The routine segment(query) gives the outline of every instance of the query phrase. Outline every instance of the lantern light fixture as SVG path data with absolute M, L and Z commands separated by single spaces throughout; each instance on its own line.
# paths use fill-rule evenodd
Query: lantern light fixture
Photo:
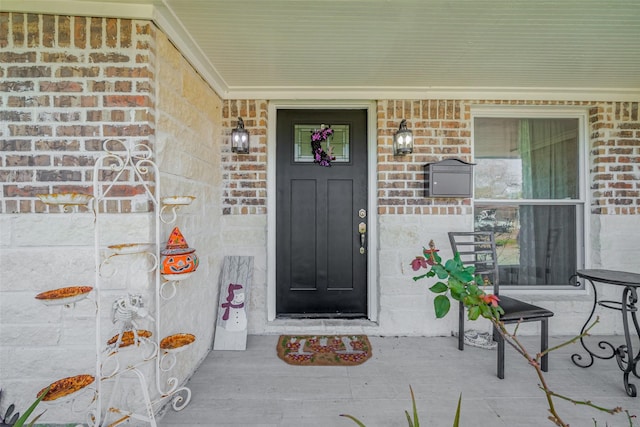
M 412 153 L 413 149 L 413 134 L 411 130 L 407 128 L 406 119 L 402 119 L 400 124 L 399 129 L 394 135 L 393 144 L 394 155 L 404 155 Z
M 245 154 L 249 153 L 249 132 L 245 128 L 243 119 L 240 117 L 238 117 L 238 123 L 236 128 L 232 130 L 231 137 L 231 144 L 232 152 L 239 154 Z

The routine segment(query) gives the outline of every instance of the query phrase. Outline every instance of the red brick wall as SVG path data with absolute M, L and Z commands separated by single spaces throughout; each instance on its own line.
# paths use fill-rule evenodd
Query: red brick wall
M 424 198 L 423 165 L 450 157 L 457 157 L 471 162 L 471 127 L 468 103 L 457 100 L 384 100 L 377 103 L 378 152 L 378 214 L 461 214 L 470 212 L 470 199 L 448 198 Z M 402 119 L 407 119 L 407 127 L 413 131 L 414 139 L 414 150 L 412 154 L 404 156 L 393 156 L 393 136 L 397 130 Z
M 591 171 L 592 213 L 601 214 L 640 214 L 640 115 L 638 102 L 614 102 L 600 104 L 590 109 Z
M 426 100 L 380 100 L 377 105 L 378 214 L 435 214 L 450 215 L 471 213 L 470 199 L 452 198 L 423 198 L 423 165 L 450 157 L 471 161 L 471 106 L 479 104 L 508 106 L 573 106 L 589 108 L 589 183 L 592 214 L 640 214 L 640 131 L 639 102 L 560 101 Z M 224 214 L 261 214 L 266 212 L 266 134 L 267 102 L 259 100 L 241 101 L 224 101 L 223 116 L 226 142 L 223 149 L 224 185 Z M 252 146 L 250 155 L 237 155 L 231 152 L 229 136 L 236 124 L 238 115 L 242 117 L 252 136 Z M 407 119 L 407 126 L 414 131 L 414 152 L 407 156 L 393 156 L 392 139 L 402 119 Z
M 267 116 L 268 102 L 263 100 L 225 100 L 223 104 L 223 127 L 224 131 L 222 160 L 223 170 L 223 215 L 250 214 L 265 214 L 267 197 L 266 193 L 267 137 Z M 238 116 L 243 119 L 245 127 L 250 132 L 250 154 L 236 154 L 231 151 L 231 142 L 230 137 L 232 129 L 237 128 Z
M 96 157 L 102 153 L 102 141 L 108 138 L 117 138 L 129 144 L 150 144 L 153 133 L 153 27 L 148 21 L 10 13 L 0 13 L 0 118 L 0 213 L 16 213 L 58 211 L 45 205 L 34 196 L 41 193 L 74 192 L 92 194 L 93 165 Z M 130 182 L 134 177 L 125 177 L 122 189 L 123 197 L 141 192 Z M 109 211 L 128 212 L 131 208 L 127 200 L 110 203 Z
M 423 198 L 423 164 L 457 156 L 466 161 L 471 161 L 471 105 L 478 104 L 509 106 L 536 105 L 559 106 L 573 106 L 589 108 L 589 128 L 587 137 L 589 154 L 589 188 L 591 200 L 591 212 L 595 214 L 640 214 L 640 123 L 639 102 L 505 101 L 477 100 L 386 100 L 378 102 L 378 214 L 451 214 L 470 213 L 470 199 L 446 198 Z M 407 126 L 414 131 L 414 151 L 411 155 L 395 157 L 392 151 L 392 138 L 403 118 L 407 120 Z

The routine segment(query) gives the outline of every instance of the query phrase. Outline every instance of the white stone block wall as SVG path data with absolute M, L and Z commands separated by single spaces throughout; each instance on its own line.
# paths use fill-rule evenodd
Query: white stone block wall
M 239 216 L 227 215 L 221 219 L 221 244 L 225 249 L 225 256 L 254 256 L 253 282 L 249 286 L 249 300 L 245 303 L 247 308 L 248 334 L 255 334 L 264 333 L 267 323 L 267 220 L 266 215 Z M 218 281 L 215 286 L 220 286 Z
M 378 219 L 378 273 L 373 286 L 379 297 L 378 323 L 351 324 L 343 321 L 282 321 L 268 322 L 266 311 L 267 301 L 266 266 L 266 218 L 253 216 L 248 218 L 223 217 L 227 236 L 224 241 L 231 254 L 251 254 L 256 256 L 256 269 L 248 313 L 250 334 L 309 333 L 356 331 L 377 335 L 402 336 L 448 336 L 457 331 L 457 302 L 452 304 L 450 313 L 444 319 L 436 319 L 433 307 L 434 294 L 427 289 L 436 281 L 430 278 L 415 281 L 411 278 L 426 271 L 413 272 L 409 264 L 432 239 L 440 250 L 439 255 L 445 260 L 452 257 L 447 232 L 451 230 L 471 230 L 473 223 L 472 215 L 453 216 L 439 215 L 380 215 Z M 639 257 L 640 248 L 630 237 L 640 225 L 640 217 L 612 215 L 605 216 L 591 215 L 591 233 L 587 240 L 590 263 L 586 267 L 616 269 L 640 273 L 640 267 L 633 261 Z M 585 289 L 555 290 L 501 290 L 505 294 L 551 309 L 556 314 L 550 320 L 550 334 L 560 336 L 576 336 L 587 319 L 593 304 L 593 294 L 588 284 Z M 620 312 L 598 308 L 596 313 L 601 319 L 591 333 L 599 335 L 623 334 Z M 598 285 L 599 298 L 620 299 L 621 288 Z M 540 323 L 522 324 L 517 332 L 522 335 L 539 334 Z M 467 328 L 489 331 L 492 327 L 486 320 L 466 323 Z
M 635 237 L 640 229 L 640 215 L 592 215 L 590 223 L 592 232 L 587 240 L 587 249 L 591 268 L 619 270 L 640 273 L 640 264 L 637 260 L 640 256 L 640 245 Z M 600 316 L 600 322 L 593 330 L 593 334 L 623 334 L 623 329 L 621 313 L 599 307 L 595 314 Z M 617 286 L 596 284 L 599 299 L 614 300 L 620 301 L 622 288 Z
M 466 217 L 439 215 L 382 215 L 378 217 L 379 229 L 378 243 L 379 247 L 379 293 L 380 297 L 379 320 L 380 332 L 385 335 L 414 335 L 435 336 L 450 335 L 457 321 L 457 306 L 453 303 L 451 313 L 444 319 L 436 319 L 433 308 L 433 300 L 435 295 L 427 289 L 435 283 L 434 279 L 427 278 L 415 282 L 412 277 L 425 273 L 426 270 L 414 272 L 409 264 L 415 257 L 422 254 L 422 248 L 427 247 L 431 238 L 440 250 L 440 255 L 445 259 L 450 252 L 447 231 L 451 229 L 465 229 Z
M 157 46 L 156 152 L 161 173 L 160 178 L 161 197 L 179 195 L 196 196 L 191 205 L 179 209 L 175 223 L 162 225 L 160 246 L 164 247 L 173 227 L 179 227 L 189 246 L 196 249 L 199 260 L 199 268 L 189 279 L 179 282 L 175 296 L 169 300 L 161 301 L 162 321 L 162 330 L 168 335 L 176 333 L 193 333 L 196 337 L 196 341 L 189 350 L 180 353 L 175 368 L 170 372 L 181 384 L 185 382 L 212 348 L 215 324 L 217 316 L 218 280 L 225 251 L 222 242 L 221 229 L 222 209 L 222 182 L 221 149 L 222 133 L 221 100 L 174 47 L 164 34 L 158 32 L 156 40 Z
M 46 306 L 34 297 L 41 292 L 69 286 L 96 286 L 94 247 L 94 232 L 96 224 L 92 214 L 71 213 L 60 215 L 21 214 L 0 216 L 0 228 L 3 237 L 0 243 L 0 265 L 2 269 L 0 288 L 0 370 L 4 398 L 24 409 L 35 399 L 36 391 L 61 378 L 83 374 L 96 375 L 96 291 L 73 306 Z M 120 216 L 107 214 L 97 224 L 101 227 L 99 249 L 102 260 L 108 252 L 106 246 L 117 243 L 150 241 L 149 214 L 129 214 L 125 223 Z M 104 283 L 100 301 L 100 335 L 107 338 L 113 327 L 110 315 L 111 301 L 128 291 L 126 284 L 115 280 L 110 284 Z M 45 420 L 55 421 L 69 419 L 69 408 L 62 405 L 49 407 Z M 135 286 L 149 296 L 154 291 L 146 273 Z

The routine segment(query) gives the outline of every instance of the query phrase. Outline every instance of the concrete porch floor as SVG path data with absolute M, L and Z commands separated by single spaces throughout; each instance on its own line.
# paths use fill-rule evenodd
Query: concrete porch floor
M 192 390 L 192 401 L 180 413 L 169 409 L 157 424 L 162 427 L 203 426 L 252 426 L 290 426 L 347 427 L 357 425 L 339 414 L 355 415 L 369 427 L 407 426 L 404 410 L 411 410 L 409 384 L 414 388 L 421 427 L 452 426 L 458 398 L 462 392 L 461 426 L 553 426 L 547 418 L 547 403 L 534 370 L 512 349 L 507 347 L 504 381 L 496 377 L 496 351 L 467 346 L 463 352 L 458 351 L 454 337 L 369 337 L 374 355 L 362 365 L 350 367 L 304 367 L 287 365 L 276 356 L 277 335 L 248 337 L 247 351 L 212 351 L 186 385 Z M 577 344 L 572 344 L 550 354 L 550 370 L 545 376 L 551 390 L 578 400 L 587 400 L 604 407 L 621 406 L 640 417 L 640 397 L 628 397 L 623 388 L 622 373 L 614 360 L 596 360 L 593 366 L 584 370 L 571 362 L 570 355 L 582 348 Z M 630 426 L 624 414 L 611 415 L 583 406 L 555 399 L 556 407 L 564 421 L 574 427 L 597 426 Z M 521 337 L 529 351 L 536 352 L 539 347 L 538 337 Z M 564 341 L 570 337 L 550 337 L 551 347 Z M 640 380 L 631 374 L 631 380 L 640 390 Z M 623 337 L 605 337 L 611 341 L 619 344 Z M 589 337 L 590 342 L 597 342 L 599 337 Z M 640 419 L 635 418 L 633 425 L 640 425 Z

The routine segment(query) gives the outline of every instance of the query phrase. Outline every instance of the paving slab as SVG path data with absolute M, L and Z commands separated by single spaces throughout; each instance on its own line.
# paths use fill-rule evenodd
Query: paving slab
M 457 350 L 457 340 L 453 337 L 383 337 L 369 336 L 373 351 L 372 357 L 362 365 L 345 367 L 318 366 L 310 367 L 288 365 L 276 356 L 277 335 L 249 335 L 245 351 L 212 351 L 187 383 L 192 391 L 192 401 L 183 411 L 167 410 L 157 423 L 161 427 L 209 426 L 214 427 L 328 427 L 357 426 L 354 422 L 339 415 L 350 414 L 360 419 L 368 427 L 382 427 L 407 426 L 404 410 L 411 410 L 409 385 L 414 389 L 421 427 L 452 426 L 458 398 L 462 392 L 461 426 L 487 427 L 554 426 L 549 420 L 547 402 L 534 369 L 513 349 L 507 348 L 504 381 L 496 378 L 496 351 L 467 346 L 463 352 Z M 550 356 L 550 370 L 544 377 L 552 390 L 580 400 L 589 400 L 606 407 L 621 406 L 640 416 L 640 397 L 630 398 L 624 392 L 621 373 L 614 360 L 596 360 L 592 367 L 584 369 L 572 364 L 570 356 L 580 349 L 576 343 L 552 352 Z M 629 421 L 622 415 L 609 415 L 584 406 L 556 400 L 557 409 L 564 421 L 575 427 L 594 426 L 595 419 L 598 426 L 629 427 Z M 539 338 L 526 336 L 520 338 L 531 352 L 537 351 Z M 556 346 L 570 337 L 550 337 L 550 346 Z M 640 387 L 640 380 L 632 376 L 632 381 Z

